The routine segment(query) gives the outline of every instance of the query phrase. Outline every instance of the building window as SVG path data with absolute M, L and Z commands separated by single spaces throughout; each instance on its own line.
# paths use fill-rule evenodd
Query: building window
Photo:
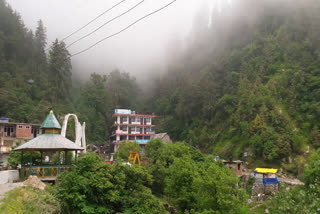
M 125 131 L 127 131 L 127 126 L 122 126 L 121 125 L 120 130 Z
M 127 122 L 127 117 L 121 117 L 122 122 Z
M 238 164 L 238 170 L 242 169 L 241 168 L 241 164 L 239 162 Z
M 136 122 L 140 122 L 140 117 L 136 117 Z
M 151 119 L 150 121 L 150 118 L 146 118 L 146 122 L 149 123 L 150 123 Z
M 30 129 L 30 126 L 26 126 L 26 129 Z
M 140 128 L 138 127 L 136 127 L 136 132 L 140 132 Z
M 18 128 L 21 129 L 24 127 L 22 125 L 18 125 Z

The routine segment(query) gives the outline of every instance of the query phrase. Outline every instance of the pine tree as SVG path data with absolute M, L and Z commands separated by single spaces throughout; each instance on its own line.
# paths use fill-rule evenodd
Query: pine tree
M 39 20 L 38 23 L 37 29 L 36 29 L 34 41 L 35 51 L 35 56 L 37 60 L 38 63 L 40 61 L 43 62 L 46 60 L 45 48 L 47 43 L 46 29 L 43 24 L 42 20 Z
M 49 96 L 52 102 L 57 102 L 57 101 L 69 98 L 69 93 L 72 86 L 72 81 L 71 79 L 72 73 L 71 71 L 72 67 L 70 58 L 70 54 L 67 49 L 64 42 L 59 42 L 57 38 L 54 43 L 53 43 L 49 52 L 49 70 L 48 74 L 49 88 Z

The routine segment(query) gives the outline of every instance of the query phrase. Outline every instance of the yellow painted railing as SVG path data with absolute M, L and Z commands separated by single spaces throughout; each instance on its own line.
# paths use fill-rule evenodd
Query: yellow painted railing
M 31 166 L 31 168 L 27 166 L 21 168 L 21 176 L 24 177 L 29 177 L 30 175 L 30 168 L 31 170 L 31 175 L 35 175 L 40 178 L 51 177 L 57 177 L 60 173 L 72 170 L 73 166 Z

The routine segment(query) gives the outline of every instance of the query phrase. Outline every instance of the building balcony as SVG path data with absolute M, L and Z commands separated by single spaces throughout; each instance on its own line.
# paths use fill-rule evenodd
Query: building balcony
M 119 123 L 115 122 L 113 125 L 113 127 L 122 126 L 130 126 L 145 127 L 155 127 L 155 125 L 152 125 L 150 121 L 150 123 L 142 124 L 140 122 L 132 123 L 134 122 L 130 123 Z
M 113 117 L 121 116 L 125 116 L 140 117 L 147 117 L 154 118 L 158 116 L 154 115 L 150 115 L 138 114 L 131 114 L 133 113 L 129 114 L 116 113 L 111 116 Z
M 137 142 L 139 144 L 144 145 L 148 143 L 148 142 L 152 140 L 150 139 L 137 139 L 135 140 L 127 140 L 113 141 L 112 144 L 119 145 L 123 142 L 125 141 L 130 142 Z
M 16 138 L 16 133 L 14 132 L 10 133 L 10 135 L 6 135 L 8 134 L 5 132 L 0 132 L 0 137 L 14 138 Z
M 118 130 L 116 130 L 115 134 L 118 135 L 124 134 L 128 134 L 128 131 Z
M 4 146 L 0 145 L 0 151 L 1 155 L 3 153 L 9 153 L 11 151 L 11 147 L 7 146 Z

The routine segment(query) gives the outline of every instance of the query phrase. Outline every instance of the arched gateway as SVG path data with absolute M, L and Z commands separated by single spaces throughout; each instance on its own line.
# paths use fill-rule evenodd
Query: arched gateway
M 62 136 L 65 137 L 66 137 L 66 132 L 68 121 L 70 116 L 74 118 L 75 126 L 75 136 L 76 134 L 75 144 L 85 149 L 84 150 L 83 152 L 86 153 L 86 147 L 85 130 L 85 123 L 84 121 L 82 126 L 80 122 L 79 121 L 77 115 L 73 114 L 67 114 L 64 119 L 62 128 L 61 133 Z

